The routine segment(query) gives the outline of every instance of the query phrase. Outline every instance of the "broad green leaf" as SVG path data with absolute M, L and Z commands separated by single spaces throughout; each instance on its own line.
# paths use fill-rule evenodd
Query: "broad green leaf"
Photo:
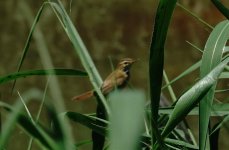
M 18 78 L 24 78 L 28 76 L 45 75 L 63 75 L 74 76 L 72 75 L 77 76 L 84 76 L 88 75 L 84 72 L 79 70 L 69 69 L 50 69 L 48 70 L 33 70 L 18 72 L 14 73 L 1 77 L 0 78 L 0 84 L 2 84 Z
M 152 130 L 154 130 L 152 136 L 152 144 L 153 144 L 157 141 L 156 136 L 158 137 L 161 135 L 155 135 L 153 134 L 159 133 L 157 126 L 158 112 L 162 83 L 163 70 L 164 62 L 164 51 L 165 43 L 169 25 L 177 0 L 160 0 L 159 3 L 156 14 L 155 21 L 154 29 L 151 41 L 150 49 L 149 68 L 150 87 L 151 103 L 151 107 L 152 113 L 151 118 L 151 122 L 155 122 L 155 124 L 156 128 L 152 126 L 151 127 Z
M 216 82 L 220 74 L 223 70 L 226 65 L 229 61 L 229 58 L 226 59 L 216 67 L 207 75 L 195 84 L 194 86 L 181 96 L 174 107 L 174 108 L 164 129 L 162 133 L 162 137 L 164 138 L 167 137 L 170 132 L 175 128 L 178 123 L 182 121 L 189 112 L 195 107 L 197 103 L 201 101 L 202 99 Z
M 229 37 L 229 21 L 227 20 L 218 24 L 214 29 L 210 35 L 206 43 L 202 59 L 202 63 L 200 67 L 200 78 L 202 78 L 208 74 L 211 70 L 221 62 L 224 50 L 225 45 Z M 217 82 L 214 83 L 214 84 L 208 92 L 200 103 L 200 113 L 199 122 L 200 126 L 199 131 L 199 137 L 200 150 L 205 150 L 206 146 L 206 139 L 208 139 L 208 128 L 210 115 L 211 111 L 211 107 L 214 97 L 215 90 Z
M 121 91 L 116 91 L 110 94 L 108 98 L 111 106 L 112 114 L 109 118 L 110 118 L 110 124 L 109 128 L 110 130 L 109 135 L 111 144 L 109 149 L 112 150 L 133 150 L 137 148 L 138 140 L 143 130 L 144 107 L 145 97 L 143 93 L 143 92 L 135 90 L 132 91 L 128 90 L 123 90 Z

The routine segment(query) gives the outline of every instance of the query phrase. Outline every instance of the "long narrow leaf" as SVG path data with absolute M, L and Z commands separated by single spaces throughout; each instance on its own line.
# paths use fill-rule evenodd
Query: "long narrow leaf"
M 39 131 L 37 128 L 38 128 L 38 124 L 37 126 L 34 126 L 34 125 L 29 118 L 24 115 L 25 114 L 18 113 L 17 116 L 17 120 L 20 125 L 26 130 L 27 130 L 28 133 L 40 142 L 46 147 L 49 148 L 51 148 L 47 139 L 43 137 L 43 136 Z M 2 107 L 7 110 L 11 112 L 15 111 L 14 110 L 14 108 L 7 104 L 3 102 L 0 102 L 0 107 Z
M 19 72 L 21 68 L 27 53 L 30 46 L 30 44 L 32 39 L 33 33 L 35 29 L 35 27 L 37 24 L 39 20 L 44 8 L 47 3 L 43 3 L 39 10 L 38 11 L 38 12 L 35 18 L 31 28 L 30 31 L 29 35 L 26 42 L 25 46 L 23 50 L 22 55 L 19 62 L 17 70 L 17 72 Z M 14 88 L 16 83 L 16 79 L 13 84 L 12 90 L 12 92 Z
M 201 61 L 199 61 L 197 62 L 191 66 L 183 72 L 173 79 L 167 84 L 162 87 L 162 89 L 167 88 L 167 87 L 175 82 L 180 79 L 194 71 L 200 67 Z
M 35 122 L 37 125 L 37 123 L 39 120 L 42 110 L 44 106 L 46 97 L 47 95 L 47 91 L 49 83 L 49 79 L 50 79 L 49 77 L 45 86 L 44 92 L 43 93 L 43 97 L 40 105 L 37 113 Z M 30 138 L 27 150 L 31 150 L 34 138 L 32 137 L 30 137 Z
M 18 72 L 10 74 L 6 76 L 0 77 L 0 84 L 2 84 L 18 78 L 24 78 L 28 76 L 43 75 L 67 75 L 74 76 L 72 75 L 77 76 L 87 76 L 87 73 L 84 72 L 79 70 L 67 69 L 50 69 L 48 70 L 33 70 Z
M 66 112 L 61 115 L 68 117 L 71 120 L 77 123 L 79 123 L 87 127 L 92 130 L 92 133 L 94 133 L 93 140 L 93 149 L 98 148 L 102 149 L 104 145 L 105 138 L 107 131 L 107 127 L 106 129 L 108 122 L 106 120 L 102 120 L 101 118 L 94 117 L 74 112 Z M 102 142 L 100 139 L 94 139 L 95 137 L 94 138 L 95 134 L 97 138 L 99 137 L 99 138 L 103 137 Z
M 106 126 L 109 125 L 109 122 L 105 120 L 88 115 L 81 114 L 76 112 L 67 112 L 60 114 L 69 118 L 69 119 L 77 123 L 79 123 L 89 128 L 90 129 L 91 129 L 99 134 L 103 135 L 104 137 L 108 133 L 108 129 L 103 127 L 104 126 L 101 126 L 97 125 L 98 121 L 100 121 L 102 123 L 106 124 Z M 144 135 L 142 135 L 141 138 L 141 142 L 145 144 L 143 145 L 149 145 L 151 142 L 151 137 Z
M 165 142 L 170 144 L 178 146 L 182 146 L 182 150 L 184 148 L 191 150 L 198 150 L 198 147 L 185 142 L 178 140 L 171 139 L 169 138 L 165 138 Z
M 75 112 L 67 112 L 60 114 L 69 118 L 69 119 L 73 121 L 81 124 L 89 128 L 102 135 L 105 135 L 107 131 L 106 131 L 107 129 L 101 126 L 99 126 L 97 125 L 98 121 L 103 122 L 101 123 L 106 123 L 107 125 L 107 122 L 105 121 L 97 120 L 92 117 L 85 115 Z
M 228 116 L 226 116 L 218 123 L 217 124 L 213 129 L 211 133 L 210 132 L 210 136 L 212 134 L 221 128 L 225 123 L 229 121 L 229 114 L 226 115 Z
M 212 116 L 222 116 L 229 115 L 229 104 L 214 104 L 213 106 L 212 104 L 211 115 Z M 174 108 L 175 107 L 168 107 L 166 108 L 160 108 L 159 110 L 159 114 L 165 114 L 170 115 L 172 112 Z M 199 115 L 199 107 L 196 107 L 192 109 L 192 110 L 187 114 L 191 116 L 195 116 Z
M 220 75 L 220 79 L 225 79 L 229 78 L 229 72 L 224 72 Z
M 62 24 L 65 31 L 73 45 L 75 50 L 79 57 L 85 69 L 88 74 L 90 80 L 95 90 L 98 94 L 100 98 L 101 102 L 101 104 L 103 104 L 106 110 L 107 114 L 111 113 L 110 112 L 110 110 L 106 101 L 101 91 L 100 92 L 100 87 L 102 84 L 102 80 L 91 58 L 86 47 L 83 42 L 75 27 L 67 13 L 61 1 L 59 0 L 52 0 L 55 2 L 51 2 L 51 0 L 49 0 L 51 6 Z
M 45 41 L 45 37 L 38 25 L 36 25 L 36 29 L 34 32 L 33 36 L 36 46 L 37 44 L 37 49 L 41 59 L 41 64 L 42 62 L 44 69 L 54 68 L 53 65 L 51 56 L 50 56 L 48 47 Z M 64 112 L 65 110 L 65 106 L 63 100 L 62 91 L 61 93 L 60 86 L 58 80 L 56 76 L 53 76 L 50 80 L 50 87 L 49 85 L 50 92 L 52 99 L 52 105 L 54 108 L 56 112 Z M 58 147 L 61 149 L 71 149 L 74 147 L 72 134 L 71 129 L 71 127 L 68 122 L 62 118 L 58 118 L 59 123 L 61 126 L 61 130 L 58 132 L 62 132 L 63 137 L 61 142 L 58 142 Z M 23 15 L 30 26 L 34 21 L 34 17 L 32 11 L 28 5 L 25 1 L 19 2 L 19 6 Z
M 217 80 L 220 74 L 229 61 L 229 58 L 227 58 L 210 72 L 210 73 L 198 82 L 190 89 L 180 97 L 180 98 L 177 102 L 173 110 L 165 127 L 162 133 L 162 137 L 164 138 L 167 137 L 170 132 L 175 128 L 178 123 L 182 121 L 185 117 L 195 106 L 198 102 L 200 102 L 207 93 L 215 83 Z
M 229 9 L 225 7 L 222 3 L 222 2 L 219 1 L 221 0 L 211 0 L 212 2 L 224 16 L 228 19 L 229 19 Z
M 211 70 L 221 62 L 224 50 L 225 45 L 229 37 L 229 21 L 227 20 L 218 24 L 214 29 L 210 35 L 205 46 L 203 55 L 202 59 L 202 63 L 200 67 L 200 78 L 202 78 L 208 74 Z M 199 125 L 200 123 L 199 138 L 200 150 L 205 150 L 206 143 L 206 139 L 208 139 L 208 129 L 209 119 L 211 111 L 211 107 L 213 102 L 216 85 L 218 83 L 214 83 L 214 85 L 208 92 L 208 93 L 200 103 L 200 110 Z
M 12 107 L 9 105 L 3 102 L 0 102 L 0 107 L 1 107 L 11 112 L 7 118 L 8 118 L 3 125 L 2 131 L 0 135 L 0 146 L 1 148 L 5 147 L 5 145 L 9 137 L 12 130 L 15 126 L 17 122 L 22 126 L 25 131 L 26 131 L 38 141 L 45 147 L 53 149 L 57 149 L 56 146 L 57 145 L 54 140 L 52 140 L 48 133 L 40 127 L 38 126 L 40 125 L 34 125 L 29 118 L 19 112 L 22 110 L 23 106 L 19 99 L 16 104 Z M 41 98 L 42 96 L 43 95 L 39 92 L 35 90 L 36 91 L 33 90 L 29 91 L 28 91 L 26 95 L 23 97 L 27 97 L 29 98 L 25 98 L 25 102 L 28 102 L 32 97 Z
M 150 84 L 151 105 L 152 114 L 151 117 L 151 122 L 155 122 L 156 124 L 156 128 L 152 126 L 151 130 L 158 130 L 157 125 L 158 111 L 161 92 L 162 80 L 163 73 L 164 59 L 164 49 L 168 28 L 175 5 L 177 1 L 178 0 L 160 0 L 159 2 L 159 6 L 158 6 L 155 20 L 155 24 L 153 34 L 151 41 L 150 50 L 149 70 Z M 155 136 L 159 137 L 161 135 L 156 135 L 152 134 L 152 143 L 153 145 L 156 141 Z M 154 131 L 153 133 L 158 133 L 158 131 Z

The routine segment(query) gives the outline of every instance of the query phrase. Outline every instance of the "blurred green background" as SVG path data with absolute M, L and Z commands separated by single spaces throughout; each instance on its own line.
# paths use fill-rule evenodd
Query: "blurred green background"
M 153 26 L 153 22 L 158 1 L 152 0 L 111 0 L 107 1 L 103 0 L 63 0 L 67 10 L 78 31 L 90 53 L 103 79 L 113 70 L 110 63 L 109 57 L 115 65 L 120 58 L 129 57 L 140 59 L 134 66 L 131 71 L 131 85 L 136 88 L 144 89 L 148 96 L 148 60 L 149 48 Z M 2 76 L 16 71 L 18 63 L 28 35 L 31 25 L 28 20 L 28 17 L 35 16 L 43 1 L 23 0 L 0 0 L 0 15 L 1 19 L 0 24 L 0 75 Z M 165 50 L 165 68 L 169 78 L 172 79 L 201 58 L 201 53 L 186 42 L 188 41 L 203 49 L 208 36 L 210 32 L 206 27 L 177 5 L 175 10 L 169 30 Z M 75 68 L 84 70 L 70 42 L 58 20 L 50 7 L 46 7 L 39 21 L 39 27 L 46 43 L 55 68 Z M 69 100 L 74 96 L 91 89 L 92 87 L 86 77 L 58 77 L 65 101 L 66 110 L 76 111 L 82 113 L 90 113 L 95 112 L 96 102 L 92 100 L 77 103 Z M 11 91 L 12 83 L 8 83 L 0 86 L 1 99 L 13 104 L 18 96 L 16 91 L 23 93 L 33 88 L 43 91 L 47 80 L 46 77 L 29 77 L 18 81 L 16 85 L 14 94 L 11 97 Z M 213 26 L 225 19 L 218 11 L 209 0 L 196 1 L 188 0 L 181 0 L 180 3 L 208 23 Z M 38 69 L 43 68 L 37 48 L 37 42 L 33 40 L 27 56 L 22 67 L 22 70 Z M 26 149 L 29 137 L 18 128 L 10 139 L 7 149 Z M 173 87 L 177 97 L 182 93 L 198 79 L 198 71 L 176 82 Z M 73 128 L 76 141 L 90 139 L 91 131 L 78 124 L 73 124 Z M 222 150 L 229 147 L 227 140 L 229 134 L 227 129 L 223 128 L 221 131 L 220 145 Z M 191 127 L 194 129 L 198 127 L 198 121 L 196 117 L 188 117 Z M 38 102 L 29 103 L 29 108 L 32 112 L 36 113 L 38 109 Z M 218 99 L 229 95 L 225 93 L 217 96 Z M 223 87 L 228 87 L 228 83 L 219 83 Z M 42 122 L 46 121 L 45 114 L 43 111 Z M 90 149 L 90 144 L 81 148 L 84 149 Z M 224 0 L 223 3 L 229 6 L 229 2 Z M 33 149 L 37 149 L 36 143 Z M 169 99 L 166 89 L 165 93 Z

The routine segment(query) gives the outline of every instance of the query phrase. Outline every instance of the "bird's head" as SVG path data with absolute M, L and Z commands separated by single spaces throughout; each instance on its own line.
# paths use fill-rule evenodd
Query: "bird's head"
M 118 64 L 117 68 L 122 70 L 126 72 L 128 72 L 134 62 L 135 62 L 137 61 L 131 58 L 123 58 L 125 59 L 121 59 Z

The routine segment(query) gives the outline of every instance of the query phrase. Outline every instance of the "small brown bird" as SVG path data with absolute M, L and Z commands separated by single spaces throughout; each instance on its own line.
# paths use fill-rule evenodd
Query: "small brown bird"
M 116 87 L 119 88 L 124 88 L 127 84 L 128 81 L 130 77 L 130 72 L 129 72 L 132 65 L 132 64 L 137 61 L 131 58 L 125 58 L 121 60 L 120 61 L 117 66 L 115 70 L 109 75 L 108 76 L 103 83 L 101 87 L 101 90 L 104 95 L 105 96 L 115 89 Z M 72 100 L 81 101 L 81 100 L 85 100 L 93 96 L 94 95 L 94 91 L 92 90 L 87 92 L 86 92 L 78 96 L 73 97 Z

